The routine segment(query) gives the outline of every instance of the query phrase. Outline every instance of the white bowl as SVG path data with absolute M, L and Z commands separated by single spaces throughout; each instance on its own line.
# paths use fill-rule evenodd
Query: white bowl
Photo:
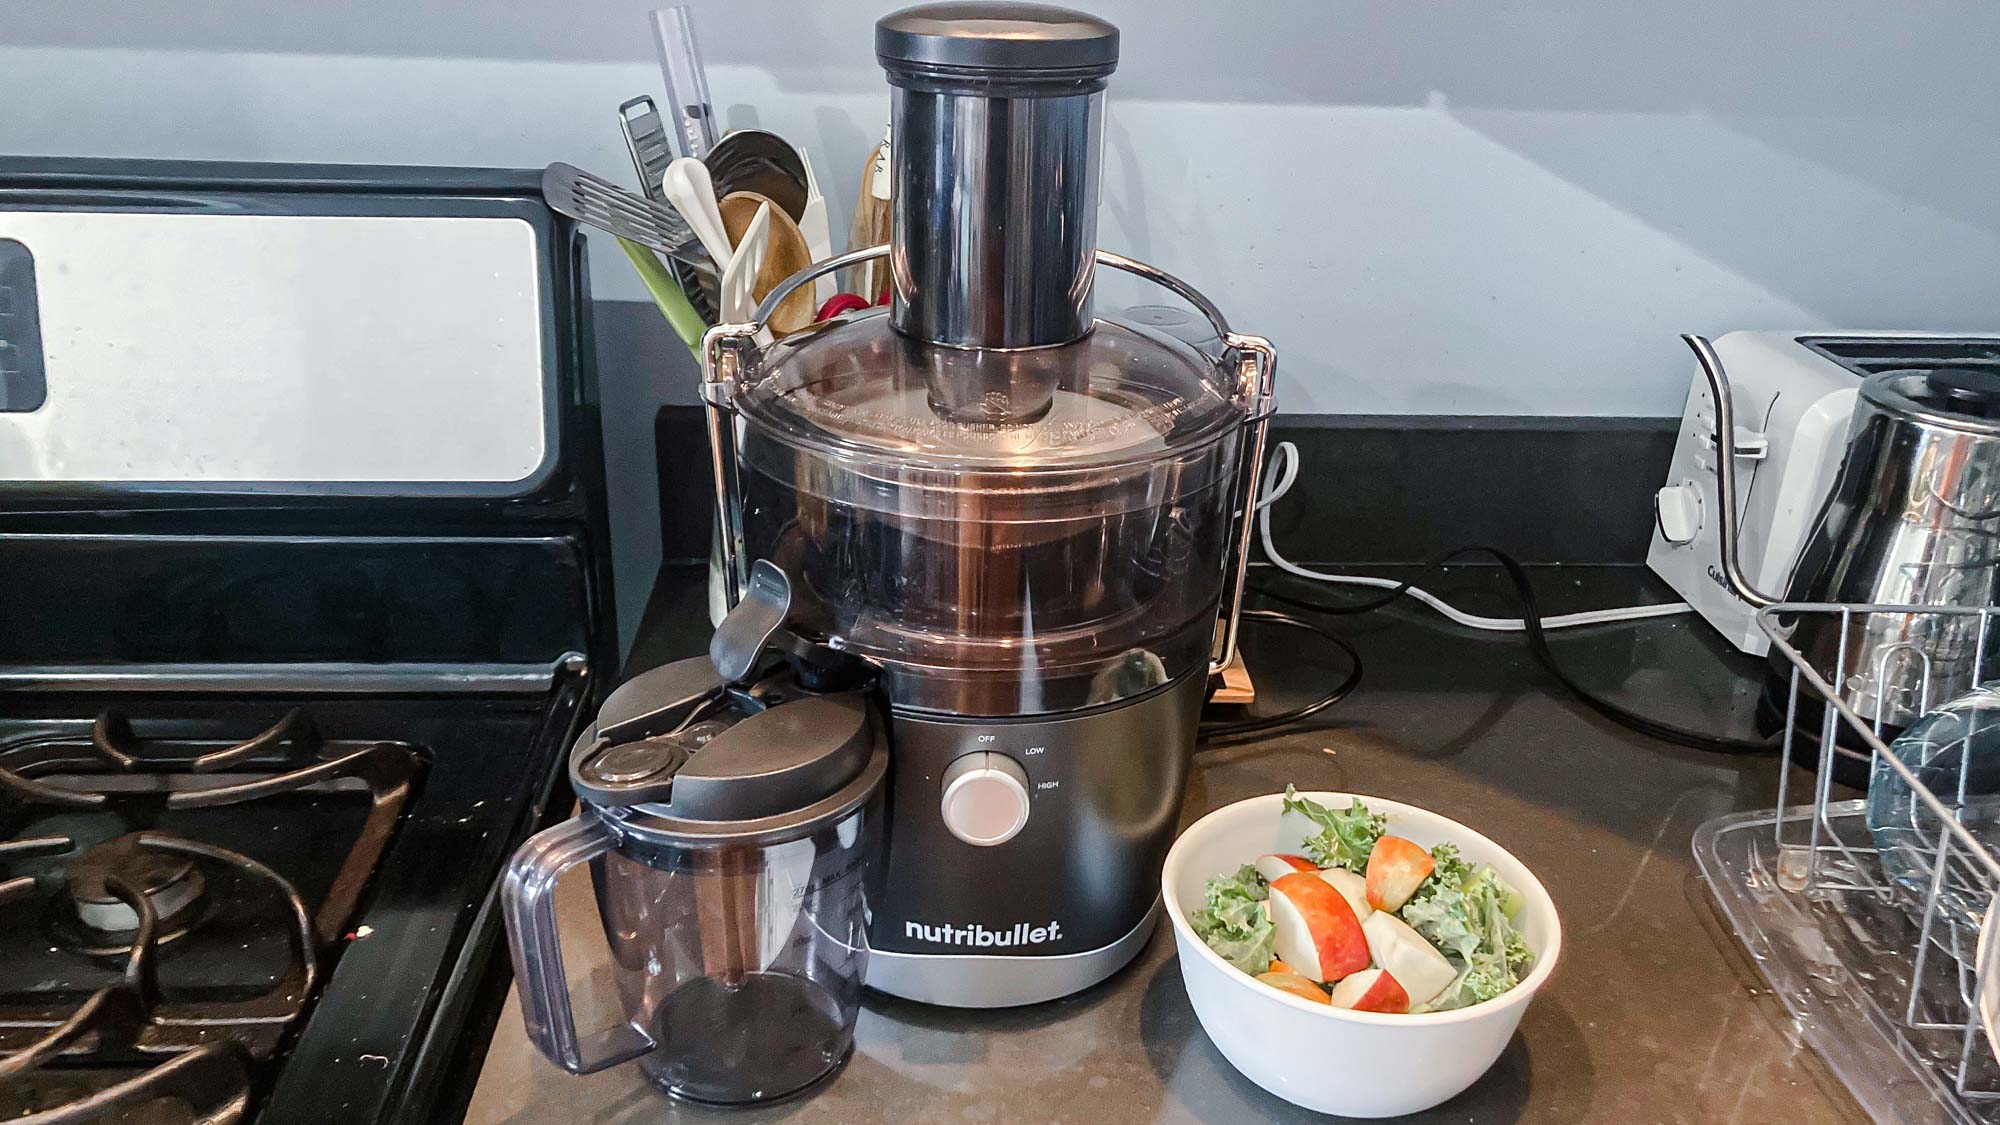
M 1262 1088 L 1292 1103 L 1319 1112 L 1355 1117 L 1385 1117 L 1416 1112 L 1446 1101 L 1474 1083 L 1502 1053 L 1535 993 L 1549 978 L 1561 950 L 1561 930 L 1553 900 L 1526 867 L 1493 841 L 1443 816 L 1391 800 L 1350 794 L 1316 792 L 1300 794 L 1330 808 L 1343 808 L 1356 799 L 1388 817 L 1388 831 L 1426 847 L 1452 842 L 1470 864 L 1487 863 L 1526 900 L 1515 921 L 1536 959 L 1519 985 L 1494 1000 L 1447 1012 L 1398 1015 L 1340 1010 L 1276 991 L 1229 965 L 1194 934 L 1188 916 L 1203 906 L 1205 882 L 1268 853 L 1296 853 L 1302 840 L 1298 826 L 1280 823 L 1283 795 L 1274 794 L 1235 803 L 1204 816 L 1181 835 L 1164 861 L 1162 894 L 1174 929 L 1184 986 L 1204 1030 L 1229 1062 Z

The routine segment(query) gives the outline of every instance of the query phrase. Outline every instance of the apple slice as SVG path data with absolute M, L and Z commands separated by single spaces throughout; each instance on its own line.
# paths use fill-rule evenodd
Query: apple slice
M 1289 972 L 1271 971 L 1257 976 L 1257 980 L 1279 990 L 1313 1002 L 1325 1004 L 1330 1002 L 1327 992 L 1318 985 L 1298 974 Z
M 1344 868 L 1333 867 L 1319 871 L 1319 877 L 1335 888 L 1349 904 L 1359 919 L 1365 919 L 1373 910 L 1366 894 L 1366 880 L 1360 875 Z
M 1425 850 L 1407 839 L 1386 835 L 1379 838 L 1371 851 L 1367 865 L 1366 892 L 1368 901 L 1376 910 L 1393 912 L 1400 909 L 1434 869 L 1434 860 Z
M 1343 896 L 1316 874 L 1295 872 L 1272 882 L 1270 897 L 1275 955 L 1307 979 L 1318 982 L 1334 981 L 1370 965 L 1369 943 L 1356 914 Z
M 1378 966 L 1393 976 L 1404 989 L 1411 1004 L 1428 1003 L 1456 979 L 1457 973 L 1448 960 L 1414 929 L 1393 914 L 1376 910 L 1363 924 L 1369 952 Z
M 1274 882 L 1285 875 L 1297 872 L 1314 872 L 1319 869 L 1309 860 L 1302 856 L 1286 854 L 1267 854 L 1258 858 L 1255 862 L 1255 868 L 1268 884 Z
M 1408 993 L 1392 974 L 1383 969 L 1371 968 L 1349 975 L 1333 987 L 1329 1002 L 1335 1007 L 1361 1011 L 1403 1014 L 1409 1012 L 1410 1002 Z

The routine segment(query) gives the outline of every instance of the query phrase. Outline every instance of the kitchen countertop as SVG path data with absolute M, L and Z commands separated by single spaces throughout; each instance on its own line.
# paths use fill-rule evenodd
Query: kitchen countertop
M 1496 1066 L 1468 1091 L 1412 1122 L 1854 1122 L 1860 1113 L 1811 1050 L 1801 1047 L 1715 911 L 1688 847 L 1698 824 L 1727 812 L 1773 806 L 1778 768 L 1774 755 L 1731 756 L 1678 749 L 1627 732 L 1552 689 L 1517 637 L 1462 631 L 1419 609 L 1400 607 L 1340 620 L 1336 628 L 1360 650 L 1367 668 L 1360 690 L 1309 727 L 1203 751 L 1196 759 L 1182 813 L 1183 825 L 1219 805 L 1284 788 L 1345 790 L 1409 801 L 1463 821 L 1500 841 L 1535 871 L 1555 899 L 1565 926 L 1564 958 Z M 715 1111 L 672 1101 L 654 1091 L 632 1065 L 578 1078 L 559 1071 L 525 1041 L 517 1000 L 510 995 L 467 1113 L 469 1123 L 699 1121 L 1220 1123 L 1317 1120 L 1241 1078 L 1206 1039 L 1185 996 L 1165 922 L 1135 964 L 1075 998 L 1023 1009 L 978 1012 L 938 1009 L 871 995 L 859 1019 L 856 1054 L 842 1073 L 809 1097 L 757 1110 Z M 1557 637 L 1557 653 L 1576 677 L 1622 703 L 1685 726 L 1747 730 L 1760 664 L 1733 654 L 1694 617 L 1681 617 Z M 1244 650 L 1269 707 L 1304 701 L 1344 673 L 1339 656 L 1295 631 L 1249 627 Z M 700 651 L 706 631 L 699 571 L 663 571 L 632 659 L 632 671 Z M 612 995 L 587 879 L 566 882 L 559 907 L 580 1024 L 608 1025 L 611 1013 L 586 1001 Z M 1640 568 L 1537 568 L 1544 611 L 1632 603 L 1661 595 Z M 1491 568 L 1468 568 L 1432 586 L 1475 611 L 1512 612 L 1491 586 Z

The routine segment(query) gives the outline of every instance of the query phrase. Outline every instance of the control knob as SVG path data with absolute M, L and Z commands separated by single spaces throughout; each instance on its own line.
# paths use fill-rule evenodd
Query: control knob
M 965 755 L 951 762 L 944 772 L 941 814 L 947 829 L 960 840 L 978 846 L 995 846 L 1011 839 L 1025 827 L 1030 811 L 1030 787 L 1026 773 L 1016 761 L 1002 753 L 982 751 Z
M 1702 525 L 1702 496 L 1699 487 L 1691 480 L 1661 488 L 1655 495 L 1656 522 L 1663 538 L 1670 544 L 1687 544 L 1695 538 Z

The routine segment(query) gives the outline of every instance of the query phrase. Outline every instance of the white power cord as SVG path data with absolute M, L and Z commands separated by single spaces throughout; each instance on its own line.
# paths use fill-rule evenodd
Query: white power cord
M 1256 506 L 1262 548 L 1271 563 L 1284 572 L 1307 580 L 1393 590 L 1402 584 L 1396 580 L 1369 576 L 1329 574 L 1307 569 L 1286 559 L 1277 549 L 1271 529 L 1270 506 L 1289 492 L 1299 473 L 1300 459 L 1294 442 L 1279 442 L 1262 484 L 1264 496 Z M 1693 608 L 1684 602 L 1658 604 L 1589 611 L 1542 617 L 1541 626 L 1546 630 L 1673 616 L 1689 612 Z M 1525 631 L 1526 623 L 1522 619 L 1488 617 L 1464 612 L 1423 589 L 1411 586 L 1406 593 L 1461 626 L 1488 631 Z

